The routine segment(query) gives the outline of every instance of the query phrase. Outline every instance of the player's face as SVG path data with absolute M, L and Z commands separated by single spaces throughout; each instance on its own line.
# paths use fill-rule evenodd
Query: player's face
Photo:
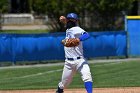
M 69 21 L 75 22 L 76 24 L 77 20 L 73 19 L 67 19 L 67 23 Z

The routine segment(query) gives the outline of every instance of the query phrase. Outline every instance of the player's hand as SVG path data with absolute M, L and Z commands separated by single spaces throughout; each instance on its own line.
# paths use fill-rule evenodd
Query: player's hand
M 60 16 L 59 20 L 61 23 L 66 24 L 67 19 L 66 18 L 65 16 Z

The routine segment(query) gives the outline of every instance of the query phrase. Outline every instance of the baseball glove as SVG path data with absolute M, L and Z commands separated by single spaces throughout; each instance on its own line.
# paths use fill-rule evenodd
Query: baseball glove
M 68 39 L 64 39 L 62 40 L 62 44 L 67 47 L 73 47 L 78 46 L 80 42 L 79 38 L 70 38 Z

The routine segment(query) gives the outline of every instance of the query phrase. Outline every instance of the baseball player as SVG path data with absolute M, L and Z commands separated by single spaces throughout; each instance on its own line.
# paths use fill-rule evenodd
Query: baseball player
M 65 57 L 65 62 L 62 75 L 61 81 L 58 85 L 58 89 L 57 89 L 56 93 L 63 93 L 65 88 L 71 83 L 73 76 L 76 72 L 79 72 L 84 83 L 84 85 L 86 89 L 87 93 L 93 93 L 92 90 L 92 78 L 89 66 L 83 55 L 83 49 L 82 42 L 88 39 L 89 38 L 89 34 L 81 28 L 78 25 L 78 18 L 77 14 L 73 13 L 69 13 L 66 17 L 64 16 L 60 16 L 59 21 L 66 25 L 66 36 L 64 40 L 62 40 L 62 44 L 64 45 Z

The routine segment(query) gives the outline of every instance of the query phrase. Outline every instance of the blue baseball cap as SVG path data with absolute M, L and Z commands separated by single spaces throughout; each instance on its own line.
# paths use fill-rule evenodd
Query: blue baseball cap
M 67 15 L 67 19 L 73 19 L 78 20 L 78 15 L 74 13 L 70 13 L 68 14 Z

